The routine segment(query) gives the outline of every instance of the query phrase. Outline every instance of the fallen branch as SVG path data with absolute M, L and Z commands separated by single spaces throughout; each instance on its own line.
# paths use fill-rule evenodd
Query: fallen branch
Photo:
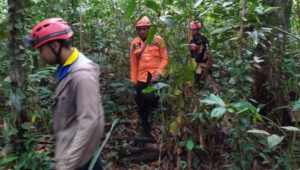
M 138 142 L 151 143 L 155 143 L 156 141 L 155 139 L 148 137 L 139 136 L 135 137 L 130 137 L 126 136 L 128 137 L 112 137 L 113 140 L 120 140 L 133 141 Z
M 124 162 L 133 162 L 137 163 L 144 162 L 144 163 L 151 162 L 157 160 L 158 160 L 159 154 L 159 150 L 156 150 L 152 151 L 146 151 L 139 153 L 134 154 L 127 157 L 123 159 L 121 159 L 123 163 Z

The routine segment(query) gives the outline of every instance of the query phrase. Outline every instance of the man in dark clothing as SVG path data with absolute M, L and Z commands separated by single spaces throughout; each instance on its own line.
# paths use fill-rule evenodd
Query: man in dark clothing
M 191 57 L 194 62 L 196 62 L 196 67 L 194 71 L 195 75 L 195 84 L 198 85 L 201 79 L 202 80 L 209 81 L 210 79 L 211 68 L 212 62 L 210 54 L 210 48 L 208 39 L 203 35 L 199 32 L 199 31 L 201 27 L 201 23 L 194 21 L 193 20 L 190 24 L 189 28 L 191 29 L 192 33 L 192 39 L 190 42 L 190 49 Z

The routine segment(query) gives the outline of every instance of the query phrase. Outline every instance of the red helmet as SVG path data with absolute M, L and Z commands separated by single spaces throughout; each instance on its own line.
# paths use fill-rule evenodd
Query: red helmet
M 192 21 L 191 23 L 190 21 L 190 25 L 189 28 L 193 30 L 198 29 L 202 28 L 201 27 L 201 23 L 196 21 Z
M 146 26 L 150 26 L 151 25 L 150 22 L 149 18 L 145 16 L 143 17 L 137 22 L 136 27 Z
M 39 23 L 33 28 L 29 37 L 26 37 L 27 41 L 29 41 L 26 46 L 30 46 L 34 48 L 37 48 L 47 42 L 54 40 L 66 40 L 73 36 L 73 32 L 70 26 L 63 19 L 59 18 L 51 18 L 43 21 Z

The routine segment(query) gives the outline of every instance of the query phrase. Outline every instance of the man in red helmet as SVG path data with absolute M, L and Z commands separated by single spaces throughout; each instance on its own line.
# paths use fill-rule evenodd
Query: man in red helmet
M 164 74 L 164 70 L 168 62 L 168 56 L 165 44 L 163 40 L 160 36 L 155 36 L 152 44 L 147 44 L 147 38 L 150 28 L 150 20 L 145 16 L 139 20 L 136 25 L 136 29 L 138 36 L 131 43 L 131 50 L 130 54 L 131 64 L 131 80 L 134 84 L 136 92 L 135 100 L 138 106 L 138 112 L 140 116 L 142 122 L 143 130 L 143 135 L 148 137 L 152 137 L 151 133 L 152 113 L 151 113 L 157 105 L 158 101 L 158 97 L 153 93 L 142 93 L 142 90 L 150 86 L 154 83 L 158 82 L 162 78 Z
M 27 35 L 28 45 L 38 50 L 42 59 L 49 64 L 58 64 L 55 91 L 55 101 L 53 105 L 53 126 L 55 135 L 56 143 L 55 157 L 56 165 L 54 169 L 59 170 L 87 170 L 94 154 L 100 144 L 104 126 L 104 116 L 99 89 L 99 77 L 100 73 L 98 65 L 87 58 L 75 48 L 71 44 L 69 39 L 73 36 L 73 31 L 65 21 L 60 18 L 50 18 L 39 23 L 33 28 L 29 37 Z M 101 160 L 99 157 L 93 169 L 102 169 Z
M 210 77 L 212 60 L 211 59 L 209 42 L 207 38 L 199 32 L 199 31 L 201 27 L 201 23 L 194 21 L 192 21 L 189 27 L 192 33 L 192 39 L 190 42 L 190 48 L 191 58 L 196 61 L 197 65 L 195 71 L 194 69 L 195 75 L 195 84 L 198 85 L 201 79 L 202 80 L 209 81 Z

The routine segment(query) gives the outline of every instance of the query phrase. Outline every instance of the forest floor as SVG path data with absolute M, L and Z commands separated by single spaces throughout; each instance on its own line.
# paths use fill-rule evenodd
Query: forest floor
M 161 123 L 156 120 L 152 125 L 152 129 L 151 133 L 153 137 L 153 139 L 141 136 L 141 130 L 139 117 L 136 109 L 132 106 L 134 111 L 130 114 L 124 114 L 121 116 L 125 119 L 118 122 L 113 131 L 108 142 L 105 146 L 102 152 L 102 157 L 104 164 L 113 170 L 128 169 L 153 169 L 157 168 L 162 160 L 159 160 L 159 138 L 161 131 Z M 111 126 L 111 122 L 107 122 L 105 128 L 106 133 Z

